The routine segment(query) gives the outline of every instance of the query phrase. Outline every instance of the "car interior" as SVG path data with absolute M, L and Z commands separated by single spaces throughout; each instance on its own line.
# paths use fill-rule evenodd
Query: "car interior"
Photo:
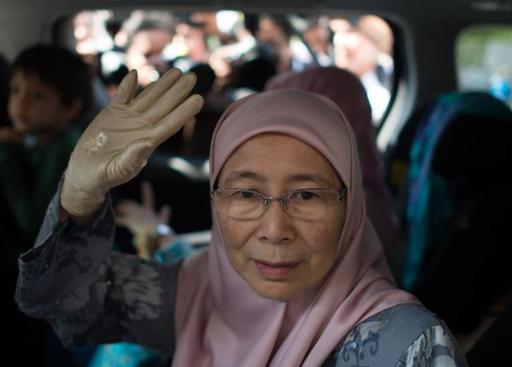
M 150 182 L 154 190 L 156 210 L 169 204 L 172 212 L 169 224 L 182 240 L 199 247 L 209 246 L 211 218 L 208 156 L 209 142 L 216 122 L 231 101 L 264 90 L 266 81 L 281 73 L 328 66 L 346 68 L 360 77 L 368 95 L 377 145 L 383 161 L 382 173 L 397 213 L 399 234 L 393 247 L 385 251 L 397 284 L 413 293 L 419 300 L 446 322 L 467 354 L 469 366 L 503 365 L 512 299 L 512 244 L 508 230 L 512 200 L 509 170 L 512 165 L 512 4 L 510 0 L 439 0 L 425 1 L 387 0 L 271 0 L 187 0 L 70 0 L 66 1 L 0 0 L 0 126 L 8 126 L 9 64 L 24 49 L 40 42 L 60 45 L 80 54 L 92 69 L 94 102 L 76 123 L 82 130 L 107 103 L 130 68 L 137 68 L 142 88 L 154 81 L 170 66 L 197 73 L 198 79 L 195 92 L 204 96 L 207 103 L 195 120 L 157 149 L 138 177 L 112 192 L 114 203 L 127 199 L 141 201 L 141 182 Z M 46 354 L 62 354 L 62 347 L 44 336 L 15 350 L 19 353 L 37 354 L 43 344 Z M 372 60 L 371 75 L 358 69 L 367 59 L 347 61 L 365 41 L 373 46 Z M 15 257 L 21 250 L 11 249 L 3 264 L 9 292 L 14 292 Z M 135 253 L 131 232 L 118 227 L 115 242 L 120 251 Z M 5 323 L 15 323 L 11 329 L 29 330 L 39 321 L 6 317 Z M 287 60 L 277 49 L 281 30 L 292 58 Z M 1 235 L 11 229 L 10 218 L 1 214 Z M 54 360 L 53 365 L 84 365 L 65 358 Z M 17 243 L 2 243 L 4 249 Z M 6 300 L 13 304 L 11 293 Z

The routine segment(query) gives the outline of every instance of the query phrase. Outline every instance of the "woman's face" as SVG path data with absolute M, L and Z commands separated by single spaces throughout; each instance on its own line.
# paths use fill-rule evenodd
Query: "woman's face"
M 276 201 L 271 202 L 262 216 L 256 219 L 246 220 L 233 219 L 218 213 L 219 220 L 226 248 L 227 257 L 234 268 L 258 294 L 264 297 L 285 301 L 304 295 L 323 280 L 333 265 L 337 257 L 337 247 L 345 219 L 345 199 L 327 206 L 325 215 L 319 220 L 306 220 L 290 216 Z M 218 188 L 240 188 L 256 190 L 266 195 L 275 196 L 297 189 L 310 188 L 334 188 L 339 191 L 344 185 L 329 162 L 316 150 L 300 140 L 282 134 L 263 134 L 250 139 L 239 147 L 226 162 L 219 176 Z

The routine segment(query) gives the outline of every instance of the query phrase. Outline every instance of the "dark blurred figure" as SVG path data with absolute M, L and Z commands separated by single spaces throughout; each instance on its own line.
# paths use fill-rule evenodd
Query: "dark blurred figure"
M 196 117 L 195 121 L 188 123 L 183 130 L 183 139 L 182 154 L 205 158 L 209 157 L 210 143 L 214 128 L 223 111 L 208 103 L 208 96 L 210 95 L 215 79 L 215 74 L 212 68 L 207 64 L 198 64 L 189 71 L 196 73 L 198 82 L 192 92 L 197 93 L 203 96 L 207 102 L 203 108 Z
M 116 70 L 107 73 L 105 72 L 102 73 L 102 80 L 109 95 L 112 97 L 116 94 L 118 87 L 123 79 L 129 72 L 128 68 L 124 65 L 120 65 Z
M 234 88 L 248 89 L 251 93 L 260 92 L 264 90 L 265 85 L 269 79 L 276 75 L 277 71 L 273 62 L 267 57 L 257 55 L 256 57 L 238 64 L 234 65 L 231 78 L 231 86 Z

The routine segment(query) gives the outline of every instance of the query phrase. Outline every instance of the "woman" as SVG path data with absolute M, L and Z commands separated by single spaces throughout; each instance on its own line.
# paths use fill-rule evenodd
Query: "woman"
M 365 90 L 358 77 L 348 71 L 334 67 L 314 67 L 299 73 L 286 73 L 276 76 L 267 83 L 265 90 L 288 89 L 296 89 L 308 91 L 320 94 L 330 99 L 338 106 L 350 123 L 356 139 L 357 143 L 367 209 L 367 214 L 373 225 L 385 250 L 386 254 L 390 255 L 396 250 L 393 245 L 397 239 L 397 231 L 398 219 L 393 210 L 393 205 L 390 193 L 385 186 L 383 176 L 382 158 L 376 144 L 376 132 L 371 119 L 371 108 Z
M 412 296 L 394 287 L 377 238 L 366 216 L 354 136 L 346 120 L 333 103 L 317 95 L 298 91 L 280 91 L 264 93 L 237 102 L 224 113 L 215 131 L 211 151 L 211 179 L 213 214 L 212 244 L 209 249 L 176 266 L 159 265 L 130 256 L 110 253 L 113 228 L 112 211 L 104 198 L 110 188 L 132 178 L 141 169 L 155 144 L 173 133 L 198 111 L 201 102 L 195 95 L 185 100 L 194 83 L 193 76 L 172 72 L 133 100 L 136 76 L 133 72 L 126 78 L 112 106 L 100 113 L 81 139 L 71 159 L 59 192 L 52 204 L 34 249 L 22 256 L 17 298 L 20 307 L 29 314 L 47 319 L 59 333 L 67 346 L 78 342 L 126 340 L 173 354 L 173 366 L 350 366 L 360 362 L 375 366 L 414 365 L 416 360 L 424 360 L 434 366 L 466 366 L 452 338 L 442 323 L 420 306 Z

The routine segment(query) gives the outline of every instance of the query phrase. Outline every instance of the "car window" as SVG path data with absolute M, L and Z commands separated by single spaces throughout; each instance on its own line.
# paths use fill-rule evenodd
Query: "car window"
M 488 91 L 496 97 L 503 100 L 512 106 L 512 94 L 511 90 L 512 80 L 512 26 L 481 25 L 468 28 L 463 30 L 458 37 L 456 48 L 456 54 L 458 81 L 458 86 L 459 90 L 475 90 Z
M 235 11 L 213 11 L 183 13 L 158 10 L 136 10 L 130 11 L 99 10 L 79 12 L 72 19 L 76 50 L 93 66 L 110 96 L 114 94 L 118 83 L 129 69 L 137 69 L 142 87 L 158 78 L 170 66 L 178 67 L 186 72 L 199 64 L 208 64 L 214 72 L 213 88 L 217 90 L 225 88 L 229 94 L 228 99 L 236 99 L 263 90 L 266 81 L 274 75 L 289 71 L 298 72 L 313 66 L 335 66 L 347 69 L 358 76 L 365 87 L 372 109 L 372 118 L 375 126 L 379 126 L 384 119 L 392 98 L 395 72 L 393 54 L 394 35 L 388 23 L 380 17 L 372 15 L 348 15 L 243 13 Z

